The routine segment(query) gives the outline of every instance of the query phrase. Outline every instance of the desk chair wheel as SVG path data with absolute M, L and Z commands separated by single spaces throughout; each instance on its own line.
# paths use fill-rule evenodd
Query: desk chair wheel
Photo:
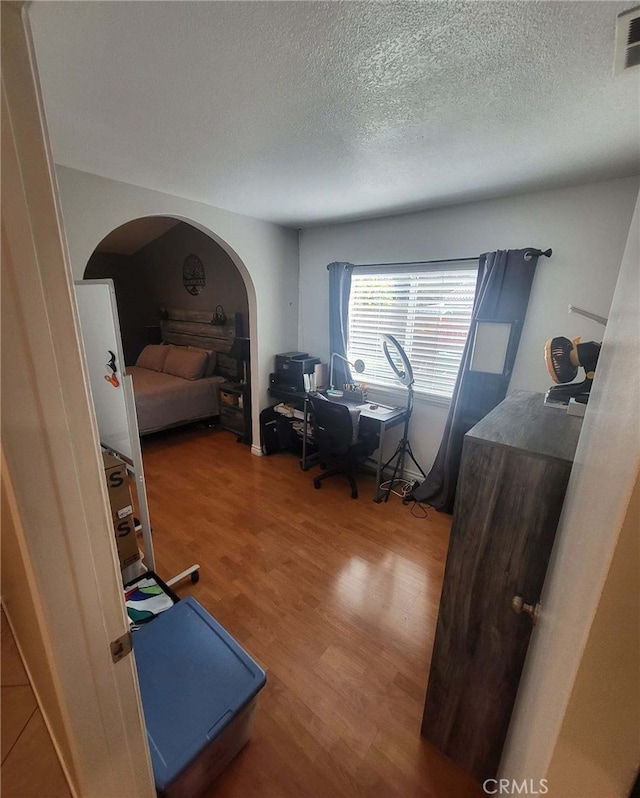
M 352 488 L 351 493 L 351 499 L 358 499 L 358 492 L 357 487 L 353 478 L 347 475 Z M 313 481 L 314 489 L 321 489 L 321 479 L 316 477 Z
M 193 572 L 190 577 L 192 584 L 195 584 L 199 582 L 200 576 L 199 570 Z

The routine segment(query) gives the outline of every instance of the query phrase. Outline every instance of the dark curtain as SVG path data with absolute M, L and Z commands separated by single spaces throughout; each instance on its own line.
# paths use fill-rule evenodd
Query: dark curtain
M 329 335 L 330 353 L 329 370 L 331 366 L 331 354 L 336 353 L 346 358 L 348 323 L 348 311 L 353 265 L 349 263 L 333 262 L 327 266 L 329 273 Z M 351 381 L 351 373 L 348 364 L 339 358 L 334 358 L 334 384 L 336 388 Z
M 433 466 L 426 479 L 412 494 L 412 498 L 423 501 L 444 512 L 452 513 L 465 433 L 505 398 L 515 360 L 538 257 L 539 250 L 523 249 L 486 253 L 480 257 L 478 277 L 470 332 L 463 353 L 442 441 Z M 512 332 L 503 375 L 469 371 L 475 326 L 478 321 L 503 321 L 512 323 Z

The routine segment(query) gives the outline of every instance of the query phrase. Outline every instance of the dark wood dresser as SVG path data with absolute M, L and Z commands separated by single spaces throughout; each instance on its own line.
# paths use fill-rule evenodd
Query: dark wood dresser
M 483 781 L 496 775 L 534 622 L 581 427 L 582 419 L 543 405 L 543 394 L 515 391 L 467 433 L 465 439 L 421 733 L 453 760 Z

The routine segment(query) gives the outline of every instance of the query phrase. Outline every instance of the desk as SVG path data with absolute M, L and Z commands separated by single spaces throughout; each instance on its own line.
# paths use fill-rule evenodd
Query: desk
M 376 465 L 376 478 L 374 500 L 377 504 L 381 502 L 385 491 L 381 491 L 380 487 L 382 480 L 383 450 L 384 439 L 386 430 L 405 422 L 406 410 L 403 408 L 398 408 L 391 412 L 383 412 L 374 410 L 363 405 L 360 415 L 360 429 L 374 431 L 379 434 L 379 445 L 375 461 Z M 402 474 L 398 474 L 399 478 L 402 478 Z
M 377 410 L 370 407 L 371 403 L 353 402 L 346 396 L 342 397 L 327 397 L 330 401 L 334 401 L 340 404 L 351 405 L 361 408 L 360 417 L 360 429 L 377 433 L 379 437 L 379 445 L 375 459 L 376 477 L 374 501 L 380 503 L 385 492 L 379 489 L 382 481 L 383 447 L 386 430 L 405 422 L 406 411 L 403 407 L 389 411 Z M 273 387 L 269 390 L 271 396 L 292 404 L 303 410 L 304 420 L 302 448 L 301 467 L 304 472 L 317 461 L 317 454 L 307 455 L 307 433 L 310 410 L 309 394 L 288 392 Z

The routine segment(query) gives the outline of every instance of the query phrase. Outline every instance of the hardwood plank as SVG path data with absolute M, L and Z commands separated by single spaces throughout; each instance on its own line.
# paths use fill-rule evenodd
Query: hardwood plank
M 297 458 L 285 453 L 257 459 L 229 433 L 219 430 L 182 429 L 144 438 L 143 452 L 158 572 L 165 579 L 197 560 L 201 566 L 200 583 L 178 586 L 177 593 L 194 595 L 267 671 L 267 685 L 260 695 L 252 741 L 206 794 L 218 798 L 253 795 L 367 798 L 406 796 L 441 798 L 482 795 L 482 789 L 420 738 L 420 723 L 449 535 L 450 517 L 430 511 L 426 519 L 414 517 L 396 496 L 380 506 L 372 501 L 373 483 L 369 476 L 359 477 L 360 499 L 354 501 L 344 480 L 328 480 L 319 491 L 312 488 L 313 471 L 301 472 Z

